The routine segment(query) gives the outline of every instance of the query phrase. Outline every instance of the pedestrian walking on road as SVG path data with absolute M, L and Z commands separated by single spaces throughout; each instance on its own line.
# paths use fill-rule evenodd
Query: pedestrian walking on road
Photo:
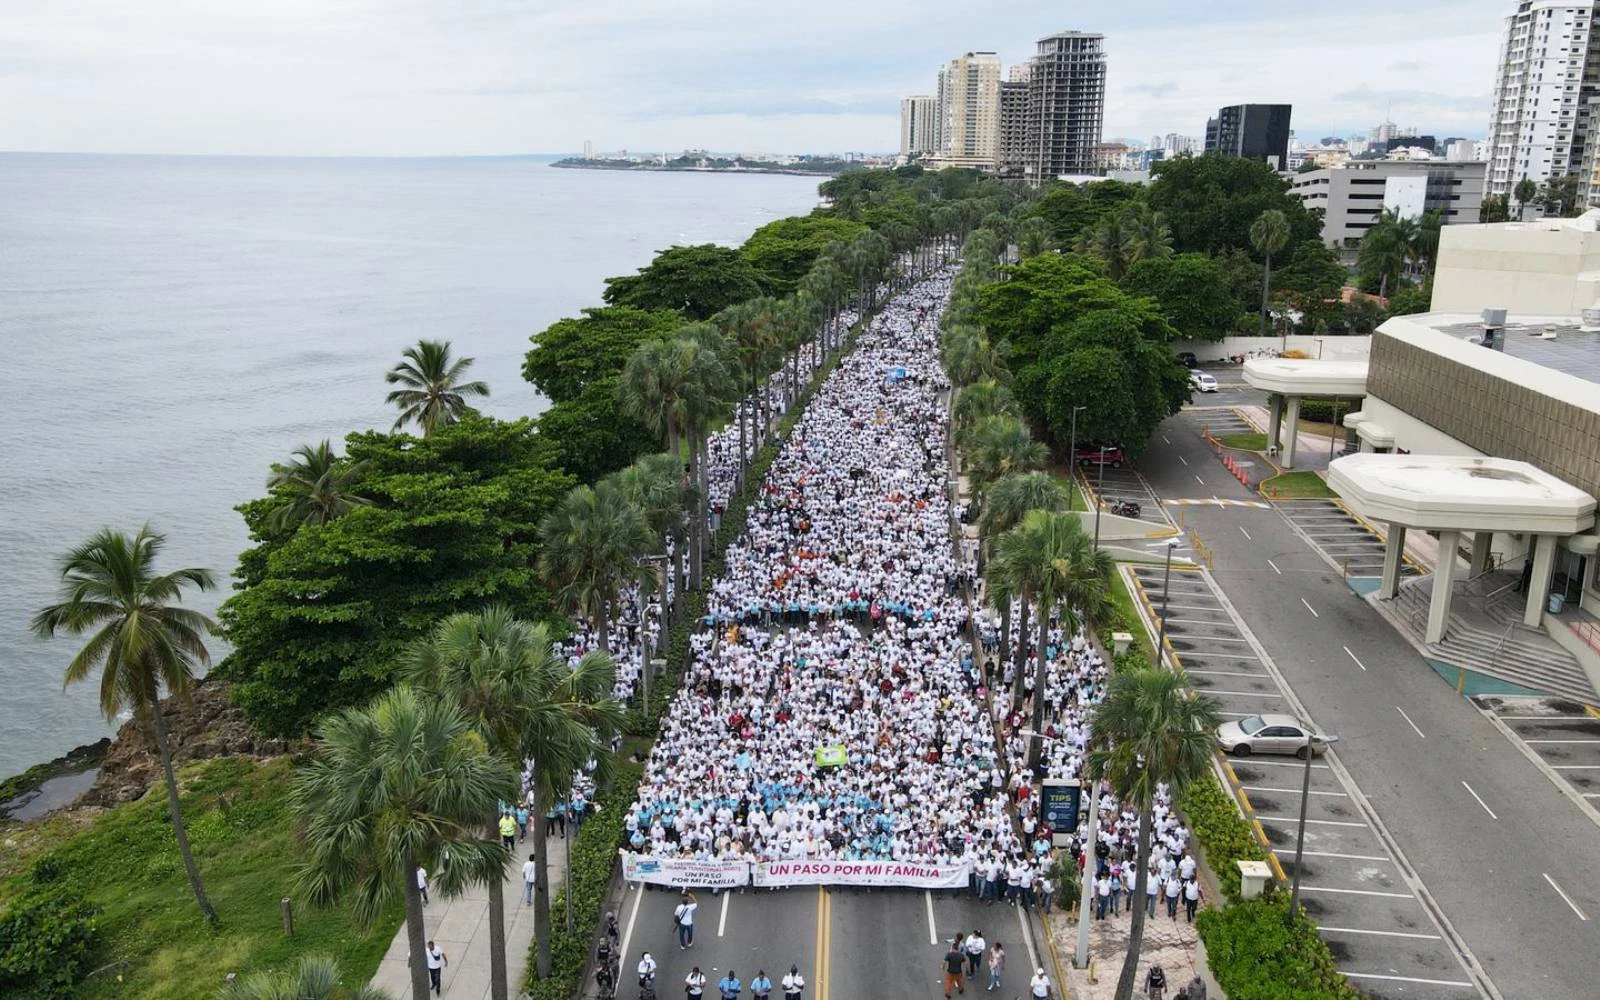
M 983 937 L 980 930 L 975 929 L 964 940 L 963 947 L 967 955 L 969 965 L 967 971 L 968 978 L 975 978 L 978 974 L 980 965 L 987 947 L 987 942 Z
M 1147 973 L 1146 986 L 1149 1000 L 1164 1000 L 1165 991 L 1167 985 L 1164 971 L 1160 965 L 1153 965 Z
M 501 840 L 508 852 L 514 850 L 516 845 L 517 824 L 514 816 L 508 812 L 502 812 L 498 824 Z
M 525 905 L 531 905 L 533 901 L 533 896 L 536 880 L 536 866 L 535 855 L 530 853 L 522 866 L 522 876 L 525 886 Z
M 425 955 L 426 965 L 430 981 L 430 986 L 436 995 L 442 995 L 442 969 L 448 965 L 448 958 L 436 945 L 433 940 L 426 941 Z
M 988 957 L 989 984 L 988 990 L 993 991 L 1001 987 L 1002 975 L 1005 964 L 1006 954 L 1001 943 L 997 941 L 991 946 Z
M 1175 876 L 1168 879 L 1165 886 L 1166 907 L 1170 918 L 1176 921 L 1178 904 L 1182 893 L 1182 885 Z
M 1205 983 L 1199 975 L 1195 975 L 1188 985 L 1187 990 L 1189 1000 L 1207 1000 L 1207 988 Z
M 684 980 L 686 997 L 690 1000 L 697 1000 L 703 996 L 707 978 L 698 966 L 694 966 Z
M 803 977 L 798 971 L 797 965 L 792 965 L 790 970 L 783 978 L 781 984 L 784 991 L 784 1000 L 802 1000 L 802 995 L 805 985 L 805 981 Z
M 424 905 L 429 904 L 428 883 L 428 872 L 423 866 L 418 865 L 415 875 L 417 886 L 421 896 Z
M 674 922 L 677 929 L 680 951 L 694 946 L 694 921 L 698 903 L 697 897 L 691 892 L 684 890 L 674 911 Z
M 721 994 L 721 1000 L 737 1000 L 743 987 L 734 970 L 730 969 L 717 986 Z
M 1161 889 L 1161 879 L 1153 872 L 1147 872 L 1146 899 L 1147 916 L 1154 917 L 1156 913 L 1157 903 Z
M 967 963 L 958 943 L 952 943 L 943 960 L 944 966 L 944 993 L 946 1000 L 950 1000 L 953 988 L 957 993 L 964 994 L 964 985 L 963 972 Z
M 1185 884 L 1183 897 L 1187 923 L 1193 923 L 1201 897 L 1198 880 L 1190 878 Z
M 1047 1000 L 1051 995 L 1052 986 L 1043 968 L 1039 967 L 1030 981 L 1030 995 L 1036 1000 Z
M 763 969 L 759 969 L 756 977 L 751 981 L 750 985 L 752 996 L 756 1000 L 767 1000 L 773 988 L 772 982 Z

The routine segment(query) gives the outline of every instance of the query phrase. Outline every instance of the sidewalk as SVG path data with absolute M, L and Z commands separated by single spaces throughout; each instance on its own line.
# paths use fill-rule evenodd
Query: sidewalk
M 1070 996 L 1075 1000 L 1109 1000 L 1113 997 L 1129 943 L 1130 914 L 1125 905 L 1122 914 L 1090 923 L 1090 969 L 1083 970 L 1072 968 L 1079 924 L 1069 913 L 1057 912 L 1050 915 L 1048 923 L 1053 943 L 1061 958 Z M 1196 950 L 1198 940 L 1194 926 L 1185 921 L 1181 904 L 1176 922 L 1168 918 L 1164 903 L 1158 906 L 1156 916 L 1146 918 L 1135 993 L 1142 996 L 1145 973 L 1154 964 L 1161 965 L 1166 974 L 1169 997 L 1202 971 Z
M 463 1000 L 488 1000 L 490 993 L 490 928 L 487 887 L 478 884 L 456 899 L 442 899 L 436 891 L 424 911 L 426 938 L 434 940 L 450 961 L 442 975 L 442 995 Z M 520 873 L 521 863 L 533 850 L 531 837 L 519 843 L 504 889 L 508 992 L 511 997 L 519 997 L 534 929 L 534 909 L 524 904 L 524 888 Z M 411 996 L 406 929 L 402 924 L 370 984 L 398 999 Z M 555 835 L 547 840 L 551 900 L 564 883 L 567 840 Z M 564 921 L 564 912 L 552 907 L 552 925 Z

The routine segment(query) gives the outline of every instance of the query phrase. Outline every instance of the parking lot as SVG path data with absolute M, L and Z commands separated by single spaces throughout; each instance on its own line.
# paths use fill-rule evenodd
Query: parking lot
M 1215 437 L 1238 434 L 1260 433 L 1260 429 L 1250 422 L 1231 406 L 1208 406 L 1200 404 L 1189 408 L 1192 413 L 1192 419 L 1197 420 L 1200 428 Z
M 1126 464 L 1119 468 L 1089 464 L 1078 466 L 1079 483 L 1087 486 L 1086 495 L 1092 497 L 1098 494 L 1107 506 L 1126 499 L 1141 505 L 1139 519 L 1160 527 L 1170 527 L 1173 523 L 1144 477 L 1136 470 Z
M 1278 508 L 1302 536 L 1348 577 L 1381 577 L 1385 545 L 1384 538 L 1334 500 L 1276 501 Z M 1402 576 L 1417 576 L 1421 571 L 1407 556 L 1402 567 Z
M 1428 911 L 1408 886 L 1407 876 L 1369 815 L 1369 807 L 1333 752 L 1312 761 L 1301 877 L 1301 899 L 1307 913 L 1317 920 L 1341 971 L 1373 998 L 1437 998 L 1459 1000 L 1481 994 Z M 1169 592 L 1164 592 L 1162 568 L 1131 567 L 1126 571 L 1151 623 L 1158 620 L 1164 597 L 1170 654 L 1197 689 L 1218 700 L 1226 721 L 1266 712 L 1305 717 L 1265 653 L 1204 572 L 1174 571 Z M 1259 823 L 1281 878 L 1292 878 L 1304 764 L 1293 757 L 1233 757 L 1222 767 L 1247 815 Z
M 1596 710 L 1566 699 L 1546 697 L 1486 696 L 1474 697 L 1475 704 L 1491 718 L 1514 745 L 1541 766 L 1541 770 L 1576 803 L 1586 807 L 1593 820 L 1600 824 L 1600 753 L 1600 715 L 1595 715 Z

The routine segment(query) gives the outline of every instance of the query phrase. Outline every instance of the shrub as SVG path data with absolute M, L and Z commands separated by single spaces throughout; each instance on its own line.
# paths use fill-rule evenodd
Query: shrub
M 97 920 L 98 912 L 81 894 L 51 878 L 39 881 L 45 865 L 35 867 L 36 884 L 12 901 L 0 918 L 0 996 L 31 998 L 67 998 L 73 996 L 102 937 Z
M 1179 804 L 1180 811 L 1188 820 L 1195 837 L 1204 849 L 1208 865 L 1216 875 L 1225 896 L 1231 901 L 1239 899 L 1240 883 L 1237 861 L 1261 861 L 1266 859 L 1265 851 L 1254 835 L 1252 827 L 1242 816 L 1233 798 L 1223 790 L 1214 775 L 1208 774 L 1185 790 Z
M 1334 964 L 1331 953 L 1317 933 L 1315 925 L 1303 917 L 1287 923 L 1287 903 L 1274 897 L 1232 903 L 1225 909 L 1203 911 L 1196 920 L 1198 933 L 1205 945 L 1210 968 L 1220 987 L 1232 1000 L 1357 1000 L 1362 995 L 1348 984 Z
M 1334 399 L 1316 398 L 1314 399 L 1302 399 L 1300 414 L 1302 420 L 1324 423 L 1332 423 L 1334 415 Z M 1338 414 L 1341 421 L 1346 414 L 1361 411 L 1361 399 L 1339 398 L 1338 403 Z

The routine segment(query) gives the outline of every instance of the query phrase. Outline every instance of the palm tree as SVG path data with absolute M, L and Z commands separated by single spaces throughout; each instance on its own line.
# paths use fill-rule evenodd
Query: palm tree
M 737 383 L 725 358 L 731 351 L 729 345 L 710 324 L 692 324 L 679 330 L 673 342 L 673 359 L 683 377 L 684 394 L 683 398 L 689 453 L 690 479 L 695 488 L 691 503 L 695 509 L 690 540 L 690 585 L 698 590 L 701 583 L 703 558 L 708 536 L 708 513 L 705 504 L 709 491 L 706 446 L 710 425 L 738 398 Z
M 1115 280 L 1120 280 L 1133 260 L 1136 252 L 1135 234 L 1130 231 L 1126 213 L 1108 213 L 1092 228 L 1082 232 L 1076 244 L 1076 250 L 1099 257 L 1105 264 L 1108 276 Z
M 1153 822 L 1152 807 L 1158 785 L 1166 784 L 1175 800 L 1210 768 L 1215 745 L 1214 730 L 1221 721 L 1216 701 L 1206 696 L 1190 696 L 1180 676 L 1158 667 L 1112 672 L 1105 698 L 1091 716 L 1092 743 L 1086 761 L 1086 776 L 1092 780 L 1108 779 L 1119 797 L 1136 805 L 1140 817 L 1137 850 L 1137 876 L 1132 898 L 1145 899 Z M 1134 907 L 1129 945 L 1115 994 L 1116 1000 L 1132 1000 L 1146 919 L 1144 906 Z
M 1019 257 L 1024 260 L 1049 251 L 1054 248 L 1055 240 L 1053 229 L 1045 218 L 1031 217 L 1018 226 L 1015 235 Z
M 945 350 L 946 368 L 953 384 L 959 388 L 981 381 L 1009 382 L 1011 374 L 1004 361 L 1000 347 L 983 334 L 974 332 L 950 337 Z
M 1146 259 L 1164 259 L 1172 256 L 1174 252 L 1172 232 L 1164 214 L 1142 206 L 1125 210 L 1124 228 L 1128 233 L 1129 264 Z
M 962 387 L 957 391 L 951 417 L 955 437 L 958 441 L 963 439 L 967 431 L 986 417 L 997 415 L 1016 417 L 1021 414 L 1016 400 L 1009 387 L 994 379 L 976 381 Z
M 758 297 L 728 307 L 714 318 L 733 348 L 745 393 L 756 402 L 755 412 L 751 413 L 750 437 L 755 439 L 758 448 L 764 440 L 766 420 L 761 419 L 761 394 L 757 392 L 759 375 L 770 365 L 778 343 L 774 312 L 778 302 L 770 297 Z M 740 445 L 739 469 L 742 477 L 748 452 L 745 407 L 738 410 Z M 809 273 L 802 286 L 811 278 Z
M 986 418 L 974 426 L 968 437 L 968 474 L 975 494 L 982 501 L 989 485 L 1009 474 L 1036 469 L 1043 465 L 1047 455 L 1046 446 L 1034 440 L 1023 422 L 1009 416 L 998 415 Z
M 385 382 L 405 386 L 389 393 L 384 402 L 400 406 L 401 412 L 392 429 L 398 430 L 409 422 L 415 422 L 425 436 L 440 427 L 454 423 L 474 410 L 466 402 L 467 397 L 489 397 L 489 388 L 483 381 L 461 382 L 462 377 L 474 362 L 473 358 L 452 359 L 449 341 L 422 340 L 402 353 L 404 360 L 385 375 Z
M 31 621 L 32 631 L 41 638 L 52 638 L 59 632 L 74 636 L 93 633 L 65 670 L 64 687 L 87 679 L 97 668 L 100 672 L 100 710 L 112 722 L 127 708 L 154 730 L 166 788 L 170 820 L 188 880 L 204 919 L 215 925 L 218 916 L 207 897 L 192 854 L 178 796 L 167 724 L 160 703 L 163 690 L 181 698 L 190 692 L 197 668 L 209 666 L 209 655 L 202 638 L 216 626 L 208 617 L 177 605 L 186 587 L 209 590 L 216 586 L 210 570 L 189 567 L 158 576 L 152 567 L 167 538 L 144 525 L 134 536 L 104 528 L 60 561 L 60 602 L 40 610 Z
M 1287 218 L 1281 210 L 1267 209 L 1250 225 L 1249 236 L 1252 244 L 1257 251 L 1265 256 L 1265 265 L 1262 289 L 1261 324 L 1261 335 L 1267 335 L 1270 318 L 1271 256 L 1282 251 L 1290 239 L 1290 228 Z
M 625 364 L 619 387 L 619 406 L 624 414 L 637 420 L 663 439 L 667 453 L 674 460 L 681 481 L 688 487 L 687 467 L 680 441 L 686 435 L 687 413 L 688 374 L 679 367 L 675 350 L 667 340 L 653 340 L 639 346 Z M 689 542 L 687 537 L 675 553 L 676 589 L 679 594 L 684 592 L 683 553 Z M 694 529 L 692 515 L 686 522 L 690 538 Z
M 297 886 L 321 906 L 348 896 L 356 923 L 367 927 L 398 900 L 404 900 L 413 1000 L 426 1000 L 429 987 L 424 961 L 425 935 L 422 899 L 415 874 L 419 866 L 436 867 L 439 889 L 450 895 L 504 867 L 505 851 L 497 838 L 484 838 L 484 817 L 517 794 L 516 772 L 488 750 L 461 707 L 452 701 L 428 697 L 405 685 L 383 694 L 365 708 L 345 710 L 319 724 L 314 754 L 300 768 L 290 793 L 299 821 L 303 857 L 295 874 Z
M 1070 495 L 1062 484 L 1048 473 L 1030 472 L 1011 475 L 997 481 L 990 490 L 979 524 L 978 571 L 984 572 L 987 556 L 997 538 L 1017 525 L 1030 510 L 1062 510 L 1068 506 Z M 1001 640 L 1002 658 L 1011 656 L 1011 603 L 1009 591 L 1006 599 L 998 601 L 1002 617 Z
M 217 993 L 218 1000 L 391 1000 L 390 995 L 384 991 L 368 985 L 340 990 L 340 967 L 334 959 L 324 956 L 302 956 L 292 969 L 257 972 L 227 985 Z
M 350 462 L 333 453 L 329 441 L 325 440 L 316 445 L 303 445 L 295 451 L 290 463 L 273 465 L 267 488 L 276 491 L 283 501 L 269 516 L 269 525 L 275 530 L 284 531 L 303 524 L 324 525 L 359 506 L 370 506 L 373 500 L 359 492 L 360 482 L 367 469 L 367 462 Z
M 642 510 L 631 502 L 611 480 L 602 480 L 592 487 L 585 485 L 576 486 L 540 524 L 541 552 L 539 558 L 541 573 L 564 606 L 583 615 L 595 629 L 598 649 L 609 653 L 611 609 L 624 585 L 640 579 L 639 558 L 653 549 L 652 532 Z
M 1363 237 L 1359 252 L 1358 265 L 1366 276 L 1376 274 L 1379 278 L 1379 296 L 1385 296 L 1391 282 L 1397 281 L 1408 260 L 1417 261 L 1421 243 L 1421 228 L 1417 220 L 1398 216 L 1384 209 L 1373 225 Z
M 671 455 L 659 453 L 643 456 L 611 478 L 617 489 L 642 513 L 651 529 L 660 538 L 661 552 L 673 552 L 678 570 L 674 577 L 676 584 L 672 602 L 667 602 L 667 595 L 661 595 L 665 607 L 681 599 L 685 520 L 693 504 L 693 490 L 683 477 L 681 463 Z
M 548 632 L 517 618 L 508 607 L 495 606 L 476 614 L 460 613 L 441 620 L 430 635 L 412 645 L 403 659 L 402 677 L 420 690 L 457 705 L 493 754 L 514 771 L 528 758 L 552 768 L 551 759 L 559 759 L 564 784 L 621 725 L 621 708 L 609 697 L 615 668 L 608 655 L 593 653 L 579 661 L 578 678 L 552 653 Z M 497 1000 L 507 996 L 502 867 L 488 878 L 491 943 L 491 995 Z M 549 907 L 546 859 L 541 807 L 534 813 L 536 876 L 547 879 L 536 894 L 535 922 L 544 948 L 548 948 Z M 575 686 L 585 692 L 583 713 L 568 712 L 566 693 Z M 481 818 L 487 824 L 498 818 L 491 812 Z

